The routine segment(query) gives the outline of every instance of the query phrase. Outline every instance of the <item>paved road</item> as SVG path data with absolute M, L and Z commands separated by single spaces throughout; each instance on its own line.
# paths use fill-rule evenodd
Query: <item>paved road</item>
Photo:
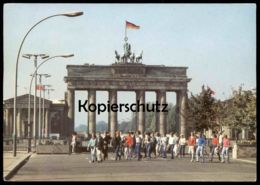
M 102 163 L 89 163 L 88 154 L 62 155 L 38 155 L 34 154 L 24 166 L 9 180 L 14 181 L 256 181 L 256 164 L 245 163 L 237 161 L 234 161 L 228 164 L 218 163 L 220 162 L 208 163 L 191 163 L 188 158 L 182 159 L 176 159 L 172 160 L 168 159 L 153 159 L 150 161 L 142 160 L 144 161 L 125 160 L 117 161 L 109 160 Z

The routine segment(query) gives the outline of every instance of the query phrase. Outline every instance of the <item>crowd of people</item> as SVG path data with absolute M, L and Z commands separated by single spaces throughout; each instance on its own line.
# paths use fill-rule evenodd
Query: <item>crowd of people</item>
M 212 138 L 207 138 L 201 133 L 194 134 L 196 133 L 192 132 L 187 140 L 182 133 L 179 137 L 177 133 L 171 132 L 168 136 L 165 134 L 161 135 L 157 132 L 146 132 L 144 136 L 138 131 L 134 132 L 130 132 L 126 135 L 124 135 L 118 130 L 112 138 L 108 132 L 104 132 L 103 137 L 100 132 L 96 135 L 92 134 L 91 138 L 88 142 L 88 149 L 90 150 L 91 158 L 89 162 L 93 163 L 96 161 L 100 163 L 101 162 L 108 159 L 108 150 L 111 146 L 114 154 L 113 159 L 116 160 L 120 160 L 124 158 L 126 160 L 140 160 L 145 159 L 150 160 L 153 158 L 167 158 L 167 153 L 170 153 L 170 159 L 179 158 L 184 158 L 186 154 L 185 152 L 186 145 L 188 148 L 188 153 L 191 162 L 205 162 L 205 157 L 207 156 L 209 162 L 213 161 L 215 154 L 220 162 L 229 162 L 229 155 L 230 141 L 226 135 L 219 134 L 221 135 L 214 134 Z M 75 152 L 76 140 L 76 132 L 72 136 L 72 152 Z M 209 153 L 207 153 L 207 146 L 209 149 Z

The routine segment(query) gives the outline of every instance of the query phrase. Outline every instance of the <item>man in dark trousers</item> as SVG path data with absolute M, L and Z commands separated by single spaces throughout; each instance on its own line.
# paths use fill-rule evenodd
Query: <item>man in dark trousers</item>
M 97 135 L 97 160 L 98 162 L 102 162 L 103 147 L 104 141 L 102 137 L 101 138 L 101 134 L 100 131 Z
M 107 159 L 108 159 L 108 150 L 109 144 L 111 140 L 111 138 L 108 132 L 105 132 L 104 135 L 104 140 L 103 138 L 104 142 L 103 147 L 104 160 Z
M 121 154 L 122 142 L 120 134 L 120 130 L 119 132 L 118 130 L 112 139 L 112 145 L 114 150 L 115 156 L 115 160 L 119 159 L 120 161 L 121 159 Z

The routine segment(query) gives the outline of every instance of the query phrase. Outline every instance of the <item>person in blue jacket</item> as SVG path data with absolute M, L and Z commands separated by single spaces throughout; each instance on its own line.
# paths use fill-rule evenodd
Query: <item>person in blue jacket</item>
M 204 157 L 203 153 L 204 147 L 206 143 L 205 144 L 205 139 L 201 133 L 200 132 L 197 144 L 196 155 L 196 161 L 199 162 L 199 157 L 201 157 L 203 162 L 204 162 Z

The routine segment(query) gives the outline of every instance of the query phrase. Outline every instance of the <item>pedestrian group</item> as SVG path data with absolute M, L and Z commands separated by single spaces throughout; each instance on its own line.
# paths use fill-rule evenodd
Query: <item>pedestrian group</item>
M 207 157 L 209 162 L 213 162 L 214 155 L 217 156 L 219 161 L 224 163 L 225 162 L 229 163 L 229 157 L 230 141 L 226 135 L 222 136 L 222 134 L 218 136 L 214 133 L 213 138 L 208 139 L 201 133 L 196 134 L 192 132 L 187 140 L 181 133 L 180 138 L 177 133 L 170 132 L 169 136 L 165 135 L 167 134 L 161 135 L 157 132 L 146 132 L 144 136 L 138 131 L 134 132 L 130 132 L 125 136 L 118 130 L 112 138 L 109 133 L 110 132 L 105 132 L 102 138 L 100 131 L 97 135 L 92 134 L 91 138 L 88 143 L 88 149 L 90 150 L 91 158 L 89 162 L 93 164 L 96 160 L 99 163 L 103 161 L 108 159 L 108 150 L 111 145 L 114 154 L 113 159 L 116 160 L 122 160 L 123 158 L 126 160 L 137 160 L 139 161 L 143 159 L 151 160 L 153 155 L 153 158 L 159 158 L 166 159 L 168 151 L 170 154 L 170 159 L 174 159 L 175 157 L 180 159 L 185 157 L 185 151 L 186 145 L 188 148 L 188 153 L 190 156 L 190 162 L 205 162 L 205 158 Z M 72 152 L 75 152 L 76 134 L 75 132 L 72 136 Z M 209 155 L 207 152 L 206 147 L 209 147 Z

